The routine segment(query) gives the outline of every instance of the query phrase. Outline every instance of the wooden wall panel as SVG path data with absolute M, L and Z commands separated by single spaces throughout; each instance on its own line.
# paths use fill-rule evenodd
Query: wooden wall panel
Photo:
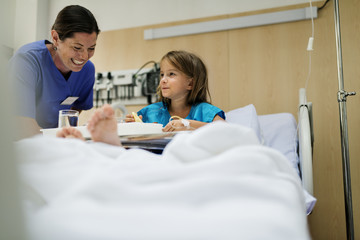
M 314 182 L 314 189 L 318 202 L 316 210 L 309 218 L 312 232 L 314 239 L 320 239 L 324 237 L 330 239 L 346 239 L 344 199 L 342 178 L 341 159 L 341 153 L 339 129 L 339 121 L 336 95 L 338 88 L 335 40 L 333 12 L 332 4 L 328 4 L 328 6 L 319 13 L 319 18 L 316 22 L 316 31 L 315 36 L 316 40 L 313 65 L 313 76 L 309 85 L 309 92 L 310 98 L 314 103 L 314 111 L 315 135 L 316 137 L 314 149 L 314 174 L 316 178 Z M 328 233 L 326 229 L 332 229 Z
M 284 96 L 297 96 L 299 87 L 304 86 L 308 71 L 307 56 L 306 48 L 308 36 L 304 34 L 304 29 L 308 30 L 310 26 L 306 26 L 306 22 L 300 22 L 296 23 L 286 24 L 237 30 L 230 33 L 230 83 L 231 89 L 230 96 L 231 108 L 242 106 L 246 104 L 253 103 L 256 107 L 259 114 L 265 114 L 284 111 L 296 114 L 296 111 L 298 102 L 297 98 L 292 97 L 284 101 Z
M 135 69 L 139 68 L 148 61 L 153 60 L 159 62 L 163 55 L 172 50 L 184 50 L 192 52 L 200 56 L 206 64 L 209 74 L 209 86 L 213 103 L 221 108 L 225 108 L 229 105 L 228 98 L 222 96 L 228 96 L 228 57 L 228 34 L 223 32 L 215 33 L 194 35 L 167 39 L 149 40 L 143 40 L 143 30 L 146 28 L 137 28 L 135 29 L 129 29 L 105 32 L 100 34 L 98 39 L 96 53 L 93 61 L 96 66 L 96 71 L 104 71 L 128 69 Z M 144 106 L 138 106 L 139 109 Z
M 311 35 L 311 21 L 305 21 L 195 35 L 146 41 L 143 38 L 143 30 L 152 27 L 160 27 L 188 23 L 188 21 L 105 32 L 99 35 L 95 57 L 93 58 L 97 71 L 105 71 L 138 68 L 151 59 L 157 61 L 169 50 L 182 49 L 194 52 L 202 58 L 208 67 L 210 86 L 213 103 L 226 111 L 252 103 L 256 107 L 258 114 L 265 114 L 281 112 L 290 112 L 297 118 L 298 93 L 299 87 L 304 87 L 308 75 L 309 55 L 306 49 L 308 39 Z M 309 225 L 313 239 L 346 239 L 344 200 L 342 176 L 342 167 L 339 120 L 337 97 L 338 86 L 336 60 L 333 3 L 331 2 L 318 13 L 319 17 L 315 21 L 315 33 L 314 50 L 312 54 L 312 69 L 307 91 L 309 101 L 313 102 L 315 134 L 314 157 L 314 191 L 318 201 L 314 211 L 309 217 Z M 360 69 L 357 65 L 360 61 L 360 3 L 356 0 L 341 1 L 341 28 L 343 36 L 343 48 L 345 87 L 347 91 L 357 91 L 358 95 L 348 98 L 348 111 L 351 166 L 355 228 L 356 238 L 360 238 L 360 195 L 359 163 L 360 150 L 359 146 L 360 138 Z M 234 15 L 190 21 L 193 22 L 238 16 Z M 128 111 L 135 111 L 144 106 L 131 106 Z

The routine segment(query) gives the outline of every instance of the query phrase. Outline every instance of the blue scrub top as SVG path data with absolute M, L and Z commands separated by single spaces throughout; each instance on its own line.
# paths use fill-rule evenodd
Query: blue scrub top
M 50 53 L 46 47 L 46 43 L 51 43 L 45 40 L 42 40 L 25 45 L 18 50 L 9 62 L 10 75 L 17 100 L 16 114 L 20 116 L 34 118 L 41 128 L 53 128 L 58 126 L 58 114 L 59 110 L 73 108 L 81 110 L 87 110 L 93 108 L 93 87 L 95 79 L 95 68 L 92 62 L 88 61 L 84 66 L 80 72 L 71 72 L 70 78 L 66 79 L 56 67 Z M 79 97 L 72 105 L 60 105 L 66 98 L 71 97 Z
M 162 102 L 158 102 L 147 106 L 142 109 L 138 111 L 138 115 L 143 115 L 142 121 L 146 123 L 154 123 L 154 122 L 162 124 L 164 126 L 166 126 L 170 119 L 170 115 L 166 106 Z M 213 121 L 214 117 L 218 114 L 221 118 L 225 119 L 225 113 L 219 108 L 208 103 L 200 103 L 192 106 L 189 115 L 184 119 L 194 120 L 208 123 Z

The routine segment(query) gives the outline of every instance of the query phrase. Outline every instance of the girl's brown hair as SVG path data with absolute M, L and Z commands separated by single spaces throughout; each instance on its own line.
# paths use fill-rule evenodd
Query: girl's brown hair
M 194 54 L 184 51 L 171 51 L 162 57 L 161 62 L 167 61 L 177 69 L 186 75 L 193 80 L 193 86 L 188 96 L 187 101 L 188 105 L 193 105 L 198 103 L 205 102 L 211 102 L 211 98 L 210 93 L 208 87 L 208 79 L 206 66 L 200 58 Z M 162 96 L 160 85 L 159 84 L 157 91 L 159 97 L 159 101 L 162 101 L 165 105 L 169 106 L 172 100 Z M 208 96 L 210 100 L 208 101 Z

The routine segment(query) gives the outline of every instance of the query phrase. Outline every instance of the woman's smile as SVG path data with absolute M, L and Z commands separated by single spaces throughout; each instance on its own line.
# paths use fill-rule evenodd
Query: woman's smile
M 76 65 L 82 65 L 86 62 L 84 61 L 77 61 L 79 60 L 72 59 L 72 62 Z

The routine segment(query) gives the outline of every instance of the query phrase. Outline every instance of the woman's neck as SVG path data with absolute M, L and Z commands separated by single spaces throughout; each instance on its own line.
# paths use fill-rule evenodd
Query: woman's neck
M 54 63 L 56 67 L 61 73 L 65 78 L 66 80 L 70 77 L 71 71 L 69 70 L 65 70 L 62 68 L 63 64 L 59 58 L 53 44 L 51 43 L 46 45 L 49 51 Z

